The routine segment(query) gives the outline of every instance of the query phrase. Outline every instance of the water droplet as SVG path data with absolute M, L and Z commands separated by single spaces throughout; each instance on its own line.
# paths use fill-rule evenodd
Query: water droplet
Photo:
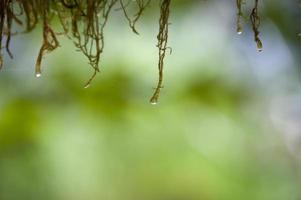
M 35 77 L 39 78 L 40 76 L 41 78 L 41 73 L 39 72 L 38 71 L 35 75 Z
M 158 100 L 156 98 L 152 98 L 150 101 L 150 104 L 155 105 L 159 104 L 158 103 Z
M 151 105 L 157 105 L 157 102 L 154 101 L 149 103 L 151 103 Z
M 243 32 L 242 28 L 241 27 L 237 27 L 237 34 L 241 35 Z
M 263 50 L 263 46 L 261 41 L 259 40 L 256 41 L 257 46 L 257 50 L 258 52 L 262 52 Z

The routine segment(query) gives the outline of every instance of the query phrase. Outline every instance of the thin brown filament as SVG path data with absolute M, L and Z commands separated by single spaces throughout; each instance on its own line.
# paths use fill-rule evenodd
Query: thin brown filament
M 59 43 L 56 37 L 54 32 L 47 23 L 46 19 L 45 21 L 44 19 L 43 28 L 43 42 L 38 55 L 35 67 L 35 73 L 36 77 L 40 77 L 42 72 L 41 67 L 41 65 L 42 59 L 45 53 L 48 53 L 56 49 L 59 45 Z
M 262 43 L 259 37 L 260 31 L 259 33 L 260 21 L 261 23 L 260 18 L 258 14 L 258 4 L 259 0 L 255 0 L 255 4 L 253 9 L 252 10 L 250 17 L 251 25 L 252 23 L 252 28 L 254 35 L 254 41 L 256 42 L 257 48 L 258 51 L 261 52 L 263 47 Z
M 125 3 L 124 5 L 123 0 L 119 0 L 121 6 L 122 12 L 123 10 L 124 15 L 128 22 L 130 27 L 135 34 L 139 35 L 138 31 L 136 29 L 136 24 L 137 22 L 140 18 L 144 12 L 146 8 L 147 8 L 151 1 L 152 0 L 136 0 L 135 2 L 138 8 L 138 10 L 135 14 L 133 19 L 130 17 L 126 8 L 131 4 L 131 1 L 128 1 L 126 5 Z
M 159 32 L 157 36 L 158 43 L 157 46 L 159 50 L 159 58 L 158 67 L 159 79 L 157 85 L 153 94 L 151 98 L 150 99 L 150 103 L 153 104 L 157 104 L 163 84 L 163 73 L 164 59 L 166 54 L 166 50 L 168 49 L 167 45 L 168 39 L 168 30 L 169 22 L 170 6 L 171 0 L 162 0 L 161 3 L 160 15 L 159 26 Z
M 236 30 L 238 34 L 241 34 L 243 31 L 242 24 L 241 26 L 241 21 L 243 16 L 242 9 L 243 0 L 236 0 L 237 12 L 237 20 L 236 24 L 237 26 L 237 30 Z

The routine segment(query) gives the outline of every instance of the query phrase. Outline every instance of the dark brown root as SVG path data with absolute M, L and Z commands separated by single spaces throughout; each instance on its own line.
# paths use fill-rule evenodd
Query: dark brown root
M 3 41 L 3 36 L 5 35 L 7 36 L 6 43 L 5 47 L 9 55 L 11 56 L 11 52 L 9 50 L 10 35 L 11 23 L 11 19 L 12 21 L 11 15 L 9 11 L 10 8 L 9 7 L 11 2 L 8 0 L 1 0 L 0 3 L 0 69 L 2 69 L 3 65 L 2 47 Z
M 42 59 L 45 54 L 45 53 L 49 53 L 56 49 L 59 45 L 55 32 L 53 31 L 49 24 L 49 22 L 51 18 L 51 6 L 49 1 L 46 1 L 38 0 L 35 5 L 39 8 L 41 18 L 43 19 L 43 41 L 37 59 L 35 67 L 35 75 L 36 77 L 40 77 L 42 72 L 41 69 L 41 65 Z
M 159 24 L 159 32 L 157 36 L 158 43 L 157 46 L 159 50 L 159 59 L 158 66 L 159 74 L 159 78 L 155 91 L 152 96 L 150 100 L 151 105 L 152 104 L 157 104 L 163 84 L 163 73 L 164 59 L 166 54 L 166 50 L 168 49 L 167 45 L 168 39 L 168 30 L 169 22 L 170 6 L 171 0 L 162 0 L 161 3 L 160 17 Z
M 40 49 L 36 63 L 35 68 L 35 75 L 36 77 L 40 77 L 42 72 L 41 69 L 41 65 L 42 59 L 45 53 L 49 53 L 56 49 L 59 45 L 59 44 L 54 32 L 47 23 L 46 19 L 45 21 L 44 19 L 43 28 L 43 43 Z
M 137 22 L 140 18 L 145 10 L 148 6 L 150 4 L 151 0 L 136 0 L 135 3 L 138 8 L 138 10 L 134 15 L 133 19 L 130 17 L 126 8 L 133 2 L 129 1 L 125 4 L 124 5 L 123 0 L 119 0 L 121 7 L 121 8 L 123 11 L 124 15 L 128 22 L 130 27 L 134 33 L 139 35 L 139 34 L 135 27 Z
M 103 51 L 104 47 L 104 29 L 109 17 L 112 7 L 116 4 L 118 0 L 101 0 L 97 1 L 91 0 L 86 1 L 75 1 L 76 3 L 71 10 L 71 17 L 72 15 L 71 24 L 72 36 L 75 46 L 88 58 L 90 66 L 92 67 L 94 71 L 91 77 L 85 85 L 85 89 L 89 86 L 97 74 L 100 70 L 99 65 L 100 60 L 100 56 Z
M 257 49 L 260 53 L 262 51 L 263 47 L 262 43 L 259 37 L 260 31 L 259 33 L 260 22 L 260 18 L 258 14 L 258 4 L 259 0 L 255 0 L 255 4 L 253 9 L 252 10 L 250 17 L 250 20 L 252 24 L 252 27 L 254 35 L 254 40 L 256 43 Z

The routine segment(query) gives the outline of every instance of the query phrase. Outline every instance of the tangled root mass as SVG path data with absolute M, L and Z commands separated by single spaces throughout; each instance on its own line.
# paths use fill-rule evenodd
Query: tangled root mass
M 12 28 L 13 23 L 24 28 L 24 32 L 29 32 L 35 28 L 39 22 L 41 22 L 43 31 L 42 43 L 36 60 L 35 69 L 35 73 L 36 77 L 40 77 L 42 73 L 42 61 L 45 54 L 53 51 L 59 47 L 58 35 L 63 35 L 72 40 L 76 48 L 85 55 L 93 71 L 91 76 L 84 87 L 89 87 L 94 78 L 100 70 L 101 55 L 104 49 L 104 30 L 110 14 L 114 6 L 118 6 L 118 10 L 123 12 L 124 16 L 133 32 L 139 34 L 136 28 L 136 24 L 152 1 L 159 2 L 160 9 L 159 26 L 159 32 L 157 36 L 157 45 L 159 54 L 158 67 L 159 76 L 155 90 L 150 100 L 151 104 L 157 104 L 163 84 L 163 73 L 164 59 L 167 52 L 172 50 L 167 46 L 170 8 L 172 0 L 0 0 L 0 70 L 4 64 L 2 50 L 5 49 L 8 54 L 12 59 L 13 55 L 10 50 L 10 42 L 13 35 Z M 255 0 L 255 5 L 251 13 L 250 18 L 254 34 L 254 39 L 260 52 L 262 48 L 262 44 L 259 38 L 259 31 L 260 19 L 258 15 L 258 0 Z M 237 32 L 241 34 L 242 32 L 241 20 L 243 16 L 242 8 L 243 0 L 236 0 L 237 10 Z M 55 32 L 51 26 L 51 21 L 56 17 L 59 21 L 63 31 L 62 33 Z M 133 15 L 132 7 L 137 8 Z

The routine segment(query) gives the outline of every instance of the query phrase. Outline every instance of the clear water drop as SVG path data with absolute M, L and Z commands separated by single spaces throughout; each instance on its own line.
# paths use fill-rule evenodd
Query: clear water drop
M 158 103 L 157 99 L 154 98 L 150 100 L 150 104 L 153 105 L 157 105 Z
M 258 52 L 262 52 L 263 50 L 263 46 L 261 41 L 259 40 L 256 41 L 257 46 L 257 50 Z
M 39 72 L 38 71 L 35 75 L 35 77 L 39 78 L 40 76 L 41 78 L 41 73 Z
M 241 35 L 243 32 L 242 28 L 240 27 L 241 26 L 237 27 L 237 34 Z

